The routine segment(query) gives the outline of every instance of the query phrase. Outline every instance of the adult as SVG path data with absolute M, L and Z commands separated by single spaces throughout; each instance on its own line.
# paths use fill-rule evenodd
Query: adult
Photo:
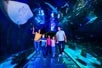
M 62 30 L 60 26 L 59 25 L 58 30 L 56 34 L 56 39 L 58 44 L 59 54 L 60 52 L 59 56 L 61 56 L 61 54 L 64 54 L 65 42 L 67 42 L 66 36 L 64 31 Z
M 35 34 L 34 41 L 34 46 L 36 53 L 38 52 L 39 54 L 40 50 L 40 44 L 41 34 L 41 30 L 39 28 L 38 32 L 34 32 L 34 26 L 33 28 L 33 32 L 31 33 Z

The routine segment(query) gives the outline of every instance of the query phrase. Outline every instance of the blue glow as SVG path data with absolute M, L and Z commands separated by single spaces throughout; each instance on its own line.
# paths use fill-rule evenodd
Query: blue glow
M 88 53 L 87 52 L 87 57 L 83 57 L 81 54 L 82 50 L 77 48 L 76 50 L 70 49 L 70 48 L 66 46 L 64 51 L 71 57 L 71 60 L 72 58 L 75 63 L 76 61 L 76 65 L 77 63 L 79 67 L 82 68 L 96 68 L 91 64 L 94 63 L 100 65 L 102 64 L 100 63 L 102 62 L 98 61 L 98 59 L 94 57 Z M 77 59 L 79 59 L 85 62 L 87 65 L 84 65 L 76 60 Z
M 30 8 L 29 8 L 28 4 L 20 2 L 14 1 L 9 1 L 8 4 L 7 9 L 7 13 L 10 18 L 13 22 L 14 23 L 18 25 L 25 24 L 33 15 L 33 14 Z
M 90 12 L 87 18 L 88 20 L 87 24 L 92 23 L 98 18 L 93 12 Z
M 5 62 L 0 64 L 0 68 L 13 68 L 18 64 L 11 64 L 12 60 L 9 60 L 5 61 Z
M 38 24 L 45 24 L 45 15 L 44 10 L 40 8 L 36 8 L 37 13 L 36 11 L 35 22 Z
M 51 31 L 54 31 L 55 25 L 55 23 L 51 23 Z
M 57 14 L 58 12 L 58 11 L 54 6 L 49 3 L 45 2 L 45 4 L 46 4 L 51 8 L 53 12 Z
M 53 17 L 51 17 L 50 20 L 50 30 L 52 31 L 56 31 L 57 22 L 54 22 L 57 20 Z
M 51 16 L 52 17 L 54 17 L 54 13 L 52 11 Z
M 60 18 L 61 17 L 59 13 L 57 17 Z
M 38 15 L 42 16 L 45 15 L 43 10 L 40 8 L 39 7 Z

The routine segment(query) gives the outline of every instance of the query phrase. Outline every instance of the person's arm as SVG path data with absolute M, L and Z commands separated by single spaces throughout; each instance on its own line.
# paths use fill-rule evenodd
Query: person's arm
M 58 43 L 58 39 L 57 34 L 56 32 L 56 43 Z
M 42 42 L 42 39 L 39 39 L 39 42 Z
M 64 31 L 64 36 L 65 42 L 67 42 L 67 38 L 65 33 Z
M 66 34 L 65 36 L 64 34 L 65 42 L 67 42 Z
M 33 26 L 32 30 L 32 34 L 35 34 L 34 30 L 35 31 L 34 27 Z
M 47 38 L 46 40 L 46 48 L 47 46 Z
M 52 47 L 52 40 L 50 40 L 51 45 Z
M 32 30 L 32 34 L 35 34 L 34 30 L 33 32 Z

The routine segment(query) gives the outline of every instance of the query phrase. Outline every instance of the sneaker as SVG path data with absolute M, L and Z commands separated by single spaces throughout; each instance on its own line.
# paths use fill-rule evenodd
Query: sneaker
M 66 61 L 62 61 L 63 65 L 65 62 Z
M 59 54 L 59 58 L 61 55 L 62 54 Z
M 63 57 L 64 56 L 64 52 L 62 52 Z
M 58 63 L 60 61 L 58 57 Z
M 52 56 L 55 57 L 55 55 Z

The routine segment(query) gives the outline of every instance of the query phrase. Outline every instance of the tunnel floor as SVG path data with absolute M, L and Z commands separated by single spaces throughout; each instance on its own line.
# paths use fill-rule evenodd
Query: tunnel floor
M 50 56 L 50 55 L 46 57 L 43 57 L 42 54 L 37 54 L 33 56 L 30 60 L 24 67 L 25 68 L 66 68 L 70 67 L 74 68 L 78 68 L 74 62 L 65 54 L 63 56 L 57 57 L 59 56 L 53 57 Z
M 34 51 L 28 55 L 26 54 L 31 51 L 24 52 L 26 53 L 20 52 L 21 55 L 18 54 L 20 53 L 18 53 L 12 56 L 7 59 L 1 63 L 0 64 L 0 68 L 98 68 L 96 67 L 100 68 L 101 64 L 101 62 L 95 57 L 88 53 L 86 53 L 86 57 L 81 55 L 82 49 L 77 49 L 79 48 L 73 49 L 69 48 L 66 44 L 64 51 L 64 55 L 58 56 L 58 55 L 57 53 L 55 57 L 51 57 L 51 55 L 49 55 L 45 57 L 44 58 L 41 51 L 39 54 Z M 15 55 L 16 55 L 16 57 L 14 60 Z

